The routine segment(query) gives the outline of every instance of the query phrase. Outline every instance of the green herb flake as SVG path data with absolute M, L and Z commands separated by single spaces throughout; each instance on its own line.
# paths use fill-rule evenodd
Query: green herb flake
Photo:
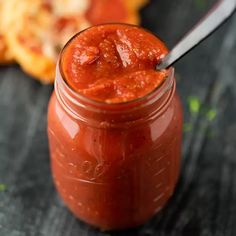
M 2 192 L 6 191 L 7 187 L 5 184 L 0 184 L 0 192 Z
M 209 109 L 206 114 L 206 116 L 208 120 L 208 121 L 212 121 L 216 118 L 217 114 L 217 113 L 216 109 Z
M 214 130 L 210 130 L 209 132 L 208 130 L 207 136 L 210 140 L 211 139 L 215 137 L 216 136 L 216 132 Z
M 187 98 L 188 102 L 189 110 L 191 114 L 195 114 L 199 113 L 201 107 L 201 103 L 198 97 L 194 96 L 190 96 L 189 98 L 188 96 L 188 100 Z
M 181 78 L 180 74 L 176 73 L 175 76 L 176 80 L 179 81 L 181 80 Z
M 203 10 L 207 7 L 207 3 L 206 0 L 195 0 L 195 4 L 196 6 L 199 10 Z
M 192 131 L 193 127 L 194 126 L 190 123 L 185 123 L 183 127 L 183 130 L 185 133 L 190 132 Z

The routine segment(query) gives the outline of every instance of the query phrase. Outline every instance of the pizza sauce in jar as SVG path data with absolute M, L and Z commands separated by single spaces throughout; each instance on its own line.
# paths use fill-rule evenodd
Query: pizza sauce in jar
M 173 68 L 156 72 L 155 67 L 161 57 L 167 53 L 165 45 L 155 36 L 143 29 L 135 26 L 123 24 L 107 24 L 92 27 L 75 35 L 67 44 L 62 51 L 57 68 L 55 84 L 55 91 L 50 100 L 48 112 L 48 133 L 52 172 L 55 185 L 60 195 L 68 207 L 76 217 L 88 223 L 105 230 L 123 229 L 137 226 L 144 223 L 162 208 L 173 193 L 178 177 L 180 166 L 182 127 L 182 108 L 176 90 Z

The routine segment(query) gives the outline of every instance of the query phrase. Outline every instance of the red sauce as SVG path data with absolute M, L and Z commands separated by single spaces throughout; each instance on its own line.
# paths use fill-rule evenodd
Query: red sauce
M 88 20 L 94 25 L 99 24 L 113 22 L 118 22 L 125 21 L 127 18 L 129 13 L 126 8 L 125 4 L 123 0 L 91 0 L 90 7 L 86 15 Z
M 160 57 L 167 53 L 165 45 L 157 38 L 150 33 L 140 28 L 132 26 L 115 24 L 115 25 L 108 24 L 108 25 L 93 27 L 77 35 L 69 44 L 63 52 L 62 61 L 62 66 L 65 77 L 69 85 L 76 91 L 90 98 L 109 103 L 117 103 L 129 101 L 143 96 L 150 92 L 160 85 L 167 76 L 166 72 L 159 72 L 154 69 Z
M 172 194 L 179 174 L 182 130 L 182 110 L 180 102 L 175 90 L 175 81 L 173 76 L 169 75 L 170 71 L 164 72 L 170 76 L 165 80 L 154 70 L 154 66 L 160 56 L 167 51 L 165 46 L 154 36 L 139 28 L 125 25 L 108 25 L 89 29 L 77 36 L 68 44 L 62 53 L 55 82 L 55 90 L 50 101 L 48 111 L 48 132 L 52 174 L 55 185 L 64 202 L 76 217 L 90 224 L 105 230 L 123 229 L 137 226 L 144 223 L 162 209 Z M 119 88 L 128 84 L 128 89 L 117 90 L 108 86 L 102 86 L 108 82 L 113 84 L 114 80 Z M 143 90 L 136 89 L 136 81 L 144 83 Z M 82 94 L 101 102 L 96 102 L 79 95 Z M 145 95 L 161 83 L 160 87 L 148 95 Z M 120 45 L 122 53 L 117 53 L 117 45 Z M 108 40 L 108 46 L 100 46 Z M 132 44 L 132 48 L 127 49 L 129 42 Z M 93 89 L 98 92 L 86 92 Z M 128 103 L 122 101 L 133 100 Z M 140 99 L 132 100 L 140 96 Z

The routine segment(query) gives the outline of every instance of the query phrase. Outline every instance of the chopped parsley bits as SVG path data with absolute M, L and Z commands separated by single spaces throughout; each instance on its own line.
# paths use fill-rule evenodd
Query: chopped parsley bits
M 0 184 L 0 192 L 2 192 L 6 191 L 7 187 L 5 184 Z
M 190 123 L 185 123 L 183 127 L 183 131 L 186 133 L 192 131 L 193 127 L 194 126 Z
M 190 96 L 189 98 L 188 96 L 187 102 L 188 100 L 188 104 L 189 110 L 191 114 L 195 114 L 199 113 L 201 107 L 201 103 L 198 97 L 194 96 Z
M 198 9 L 200 10 L 204 10 L 207 6 L 207 1 L 205 0 L 195 0 L 195 4 Z
M 217 110 L 215 109 L 209 109 L 206 114 L 206 116 L 208 120 L 208 121 L 212 121 L 216 118 L 217 114 Z

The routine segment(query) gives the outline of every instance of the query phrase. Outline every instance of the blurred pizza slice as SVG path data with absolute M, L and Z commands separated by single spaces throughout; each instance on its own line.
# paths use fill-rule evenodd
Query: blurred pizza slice
M 2 19 L 1 21 L 2 17 L 1 13 L 2 11 L 2 6 L 3 0 L 0 0 L 0 64 L 7 64 L 12 62 L 13 60 L 12 54 L 11 54 L 6 42 L 5 38 L 2 23 L 1 25 Z
M 0 34 L 0 64 L 8 64 L 12 62 L 13 60 L 12 55 L 9 50 L 6 44 L 6 43 L 4 35 Z
M 55 76 L 55 66 L 59 53 L 66 42 L 76 33 L 92 25 L 110 22 L 120 22 L 137 24 L 139 20 L 138 11 L 147 0 L 33 0 L 8 0 L 2 2 L 2 24 L 4 29 L 4 33 L 7 44 L 11 50 L 14 59 L 18 62 L 25 72 L 45 83 L 52 82 Z
M 52 82 L 55 76 L 55 66 L 58 55 L 63 46 L 71 36 L 90 25 L 84 17 L 83 14 L 71 14 L 70 8 L 66 4 L 65 14 L 59 6 L 63 2 L 68 2 L 70 1 L 54 0 L 9 0 L 3 3 L 3 15 L 5 28 L 9 28 L 10 30 L 6 32 L 6 36 L 7 42 L 10 47 L 14 57 L 23 69 L 24 71 L 45 83 Z M 15 14 L 10 16 L 9 12 Z

